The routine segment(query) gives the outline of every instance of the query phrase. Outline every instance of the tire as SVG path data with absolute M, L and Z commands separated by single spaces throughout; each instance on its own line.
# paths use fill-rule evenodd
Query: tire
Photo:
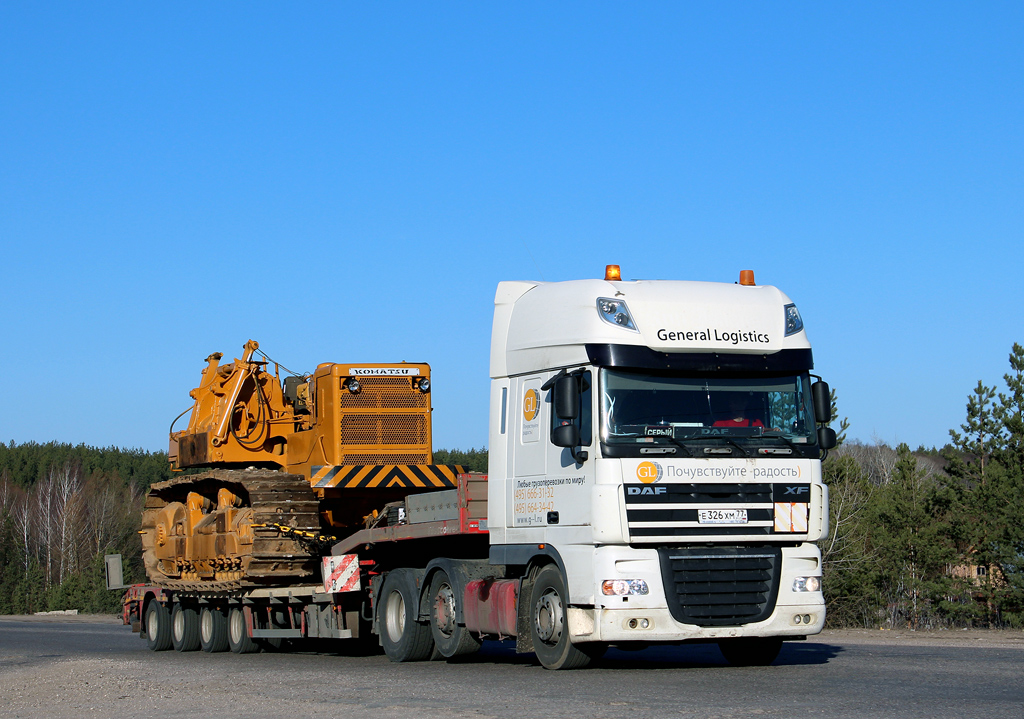
M 429 658 L 434 649 L 434 645 L 429 624 L 417 622 L 419 597 L 411 578 L 408 574 L 399 570 L 391 572 L 385 580 L 380 595 L 379 626 L 381 643 L 388 658 L 394 662 L 422 661 Z
M 158 601 L 152 599 L 146 609 L 146 619 L 145 624 L 147 644 L 151 651 L 165 651 L 172 647 L 170 617 L 165 605 Z
M 200 649 L 199 622 L 198 614 L 195 609 L 178 603 L 174 605 L 171 615 L 171 623 L 172 645 L 175 650 L 181 652 L 194 651 Z
M 723 640 L 718 641 L 719 648 L 726 660 L 733 666 L 767 666 L 773 663 L 782 648 L 783 639 L 776 637 L 768 638 L 742 638 Z
M 229 647 L 228 642 L 228 629 L 227 618 L 222 610 L 205 607 L 200 612 L 199 622 L 200 644 L 202 650 L 209 653 L 226 651 Z
M 568 594 L 560 570 L 554 565 L 546 565 L 539 571 L 534 581 L 529 607 L 529 621 L 534 650 L 539 661 L 547 669 L 570 669 L 583 668 L 606 651 L 607 646 L 602 643 L 573 645 L 569 639 L 566 610 Z
M 260 649 L 248 634 L 246 619 L 242 608 L 234 607 L 228 611 L 227 624 L 228 644 L 231 651 L 238 654 L 252 653 Z
M 430 603 L 430 630 L 437 652 L 446 659 L 474 653 L 479 650 L 481 643 L 464 625 L 457 624 L 456 618 L 462 601 L 445 571 L 439 571 L 434 574 L 429 591 Z

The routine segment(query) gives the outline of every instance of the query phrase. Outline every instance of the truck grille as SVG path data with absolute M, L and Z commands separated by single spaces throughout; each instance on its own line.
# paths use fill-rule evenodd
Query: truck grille
M 702 626 L 727 626 L 754 623 L 768 618 L 774 609 L 778 593 L 781 562 L 781 549 L 774 546 L 759 546 L 683 547 L 663 547 L 659 549 L 663 579 L 670 612 L 677 622 Z

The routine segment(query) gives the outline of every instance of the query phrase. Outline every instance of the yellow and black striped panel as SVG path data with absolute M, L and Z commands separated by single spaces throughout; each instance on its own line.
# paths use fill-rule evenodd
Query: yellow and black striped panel
M 457 487 L 458 474 L 466 473 L 461 465 L 388 465 L 366 466 L 349 466 L 312 466 L 311 485 L 316 488 L 391 488 L 395 487 L 416 488 L 452 488 Z

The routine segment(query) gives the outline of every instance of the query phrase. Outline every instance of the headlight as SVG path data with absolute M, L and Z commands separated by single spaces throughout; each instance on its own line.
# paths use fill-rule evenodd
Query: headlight
M 425 393 L 429 392 L 430 386 L 430 382 L 428 378 L 424 378 L 418 383 L 418 388 L 421 393 Z
M 821 582 L 819 577 L 815 576 L 810 576 L 808 577 L 798 577 L 794 579 L 793 588 L 793 592 L 816 592 L 821 590 Z
M 606 298 L 598 298 L 597 303 L 599 314 L 604 321 L 616 326 L 634 331 L 638 331 L 625 302 L 621 300 Z
M 647 595 L 649 592 L 649 588 L 645 580 L 639 579 L 614 579 L 612 580 L 605 580 L 602 584 L 602 594 L 610 596 L 637 595 Z
M 789 336 L 797 333 L 803 329 L 803 322 L 798 310 L 794 304 L 788 304 L 784 306 L 785 324 L 785 335 Z

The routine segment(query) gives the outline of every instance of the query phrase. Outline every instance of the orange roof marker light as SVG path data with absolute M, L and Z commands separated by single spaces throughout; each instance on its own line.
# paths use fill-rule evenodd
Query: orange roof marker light
M 619 265 L 606 265 L 606 271 L 604 280 L 608 281 L 621 281 L 621 273 Z
M 753 270 L 741 270 L 740 275 L 739 284 L 746 286 L 755 286 L 754 274 Z

